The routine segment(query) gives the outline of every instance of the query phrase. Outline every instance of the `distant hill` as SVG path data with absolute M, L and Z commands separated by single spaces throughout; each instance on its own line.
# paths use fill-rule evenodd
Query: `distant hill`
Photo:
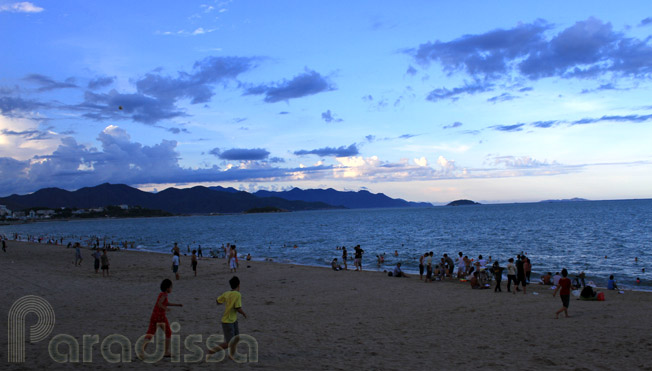
M 479 205 L 481 204 L 470 200 L 464 199 L 460 199 L 462 200 L 456 200 L 451 202 L 446 205 L 449 206 L 458 206 L 475 205 Z
M 63 207 L 83 209 L 125 204 L 131 206 L 140 206 L 145 208 L 162 210 L 175 214 L 239 213 L 252 209 L 272 207 L 290 211 L 325 209 L 331 209 L 336 208 L 325 203 L 315 202 L 292 201 L 276 197 L 258 197 L 246 192 L 219 191 L 199 186 L 186 189 L 169 188 L 157 193 L 144 192 L 126 185 L 105 183 L 94 187 L 86 187 L 72 192 L 56 188 L 46 188 L 27 195 L 12 195 L 8 197 L 0 198 L 0 204 L 5 205 L 12 210 L 21 210 L 34 207 L 53 208 L 59 208 Z
M 337 191 L 333 189 L 310 189 L 304 190 L 297 188 L 291 189 L 293 190 L 277 192 L 260 190 L 254 193 L 258 197 L 279 197 L 284 199 L 293 201 L 320 202 L 335 206 L 340 206 L 353 209 L 366 208 L 383 208 L 406 207 L 432 207 L 432 204 L 424 202 L 411 202 L 401 199 L 394 199 L 389 197 L 384 194 L 374 194 L 365 190 L 356 192 L 350 191 L 347 192 Z

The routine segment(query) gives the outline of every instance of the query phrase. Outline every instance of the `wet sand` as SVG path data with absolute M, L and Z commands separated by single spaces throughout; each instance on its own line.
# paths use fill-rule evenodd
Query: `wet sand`
M 174 281 L 170 302 L 185 304 L 182 308 L 171 308 L 167 319 L 180 324 L 180 363 L 167 358 L 154 364 L 158 369 L 310 369 L 426 369 L 463 370 L 479 368 L 492 369 L 652 369 L 652 342 L 650 338 L 652 297 L 650 293 L 628 291 L 624 294 L 605 290 L 606 302 L 588 302 L 571 299 L 569 311 L 571 318 L 554 319 L 554 312 L 561 307 L 561 299 L 553 297 L 549 287 L 534 285 L 528 287 L 528 295 L 507 293 L 504 280 L 502 294 L 489 290 L 471 290 L 468 284 L 457 282 L 422 283 L 418 278 L 391 278 L 380 272 L 334 271 L 330 269 L 263 262 L 240 262 L 239 276 L 244 309 L 249 319 L 239 318 L 240 333 L 252 336 L 258 342 L 258 362 L 236 363 L 227 359 L 217 365 L 205 362 L 185 363 L 184 339 L 191 334 L 201 335 L 204 342 L 210 334 L 222 334 L 220 323 L 223 307 L 215 305 L 215 298 L 228 289 L 229 271 L 225 260 L 205 258 L 199 261 L 198 276 L 193 278 L 189 257 L 181 257 L 181 280 L 175 281 L 171 268 L 171 255 L 130 251 L 110 252 L 111 278 L 95 274 L 90 250 L 82 249 L 84 260 L 80 267 L 73 266 L 74 248 L 9 241 L 7 254 L 0 251 L 0 269 L 3 285 L 0 313 L 0 361 L 8 370 L 67 369 L 92 368 L 97 370 L 153 367 L 136 358 L 132 348 L 130 362 L 110 363 L 103 358 L 97 343 L 92 350 L 92 363 L 57 363 L 48 354 L 48 344 L 56 334 L 69 334 L 82 344 L 83 335 L 99 335 L 100 344 L 110 334 L 122 334 L 133 343 L 146 331 L 161 280 L 168 277 Z M 48 301 L 56 315 L 55 327 L 46 339 L 34 344 L 26 343 L 25 363 L 8 363 L 8 322 L 9 308 L 24 295 L 36 295 Z M 35 315 L 28 315 L 27 328 L 36 323 Z M 241 346 L 239 352 L 246 354 L 246 347 Z

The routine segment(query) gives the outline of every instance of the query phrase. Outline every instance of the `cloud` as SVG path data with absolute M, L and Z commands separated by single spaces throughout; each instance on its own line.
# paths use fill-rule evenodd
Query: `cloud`
M 182 128 L 172 127 L 171 128 L 167 128 L 166 130 L 174 134 L 179 134 L 183 132 L 184 133 L 190 133 L 186 128 Z
M 419 135 L 413 134 L 404 134 L 397 137 L 400 139 L 409 139 L 417 136 Z
M 521 131 L 523 130 L 523 126 L 527 125 L 523 123 L 518 123 L 520 124 L 508 125 L 499 125 L 489 127 L 491 128 L 498 131 L 511 132 Z
M 4 4 L 0 5 L 0 12 L 5 12 L 26 13 L 38 13 L 44 11 L 44 8 L 39 7 L 30 2 L 16 2 L 18 3 Z
M 413 76 L 417 74 L 418 71 L 412 66 L 410 65 L 406 71 L 406 74 Z
M 546 121 L 538 121 L 530 123 L 530 125 L 539 128 L 549 128 L 557 125 L 562 122 L 561 121 L 553 120 L 550 120 Z
M 322 113 L 321 116 L 324 121 L 328 123 L 333 122 L 341 122 L 344 120 L 337 118 L 335 118 L 333 114 L 332 114 L 330 110 L 326 110 L 328 111 Z
M 208 153 L 216 156 L 221 159 L 225 160 L 242 161 L 251 161 L 262 160 L 267 159 L 271 152 L 261 148 L 247 149 L 235 148 L 223 151 L 222 152 L 219 148 L 215 148 Z
M 315 155 L 323 157 L 346 157 L 355 156 L 359 154 L 358 148 L 355 144 L 351 144 L 349 147 L 341 146 L 337 148 L 331 147 L 327 147 L 318 149 L 310 150 L 303 150 L 295 151 L 294 154 L 299 156 L 310 155 Z
M 553 26 L 542 20 L 519 25 L 511 29 L 499 29 L 476 35 L 466 35 L 448 42 L 427 42 L 410 51 L 417 62 L 426 65 L 437 61 L 447 73 L 462 72 L 481 80 L 492 80 L 520 75 L 532 80 L 550 77 L 573 78 L 587 78 L 611 73 L 616 75 L 632 77 L 648 77 L 652 72 L 652 49 L 647 40 L 627 37 L 622 33 L 614 31 L 611 24 L 595 18 L 589 18 L 584 21 L 580 21 L 555 34 L 551 32 Z
M 195 62 L 192 73 L 179 72 L 177 77 L 164 76 L 157 72 L 150 72 L 135 83 L 139 93 L 165 100 L 177 100 L 183 98 L 190 99 L 192 104 L 205 103 L 209 101 L 214 94 L 212 88 L 212 84 L 223 83 L 236 79 L 241 74 L 255 68 L 258 58 L 234 57 L 208 57 L 200 61 Z
M 594 92 L 598 91 L 613 90 L 628 90 L 626 89 L 620 89 L 616 87 L 613 83 L 607 83 L 601 85 L 594 89 L 583 89 L 580 94 L 585 94 Z
M 646 26 L 652 24 L 652 17 L 648 17 L 640 21 L 639 27 L 640 26 Z
M 493 90 L 494 87 L 493 84 L 477 81 L 471 83 L 467 83 L 463 86 L 451 89 L 445 88 L 439 88 L 434 90 L 429 93 L 426 99 L 430 101 L 434 102 L 445 99 L 450 99 L 454 101 L 459 100 L 459 95 L 466 94 L 474 94 Z
M 549 163 L 546 161 L 540 161 L 536 160 L 531 157 L 527 156 L 494 156 L 489 158 L 490 165 L 501 166 L 508 168 L 516 169 L 531 168 L 537 168 L 555 166 L 560 164 L 555 162 Z
M 460 127 L 463 125 L 461 122 L 454 122 L 454 123 L 447 125 L 443 126 L 443 129 L 450 129 Z
M 376 140 L 376 136 L 374 135 L 368 135 L 364 137 L 366 138 L 365 139 L 370 143 L 374 142 Z
M 495 96 L 488 99 L 487 98 L 487 102 L 493 103 L 513 100 L 519 98 L 516 96 L 514 96 L 508 93 L 502 93 L 501 95 Z
M 23 80 L 34 83 L 41 86 L 37 90 L 40 92 L 50 91 L 52 90 L 70 88 L 75 88 L 79 87 L 74 83 L 74 78 L 69 78 L 62 82 L 58 82 L 49 77 L 43 75 L 37 74 L 31 74 L 23 78 Z
M 521 24 L 510 30 L 497 29 L 480 35 L 466 35 L 449 42 L 429 42 L 422 44 L 415 50 L 410 51 L 417 62 L 427 65 L 432 62 L 439 62 L 446 71 L 450 72 L 463 71 L 473 76 L 490 77 L 501 76 L 509 72 L 510 64 L 514 59 L 528 55 L 532 50 L 536 50 L 543 42 L 543 33 L 551 27 L 545 21 L 539 20 L 531 24 Z
M 87 84 L 88 89 L 94 90 L 102 88 L 111 85 L 115 81 L 115 77 L 97 77 L 88 82 L 88 86 Z
M 84 102 L 78 105 L 69 107 L 73 109 L 84 112 L 83 116 L 90 119 L 98 121 L 131 119 L 135 121 L 147 124 L 153 124 L 159 121 L 186 115 L 185 113 L 177 108 L 173 100 L 151 97 L 140 93 L 126 94 L 118 93 L 115 89 L 109 92 L 100 94 L 87 91 L 84 96 Z
M 607 115 L 597 118 L 585 118 L 571 122 L 570 125 L 576 125 L 591 124 L 603 122 L 629 122 L 638 123 L 652 120 L 652 113 L 647 115 Z
M 273 103 L 281 101 L 287 101 L 324 92 L 335 90 L 331 83 L 324 77 L 314 71 L 308 70 L 304 73 L 296 76 L 291 80 L 284 80 L 280 82 L 266 85 L 262 85 L 251 87 L 246 90 L 245 95 L 265 95 L 264 101 L 268 103 Z
M 28 112 L 40 108 L 48 106 L 43 103 L 32 100 L 26 100 L 18 97 L 2 96 L 0 99 L 0 113 L 4 115 L 11 116 L 17 116 L 17 112 Z
M 2 135 L 9 136 L 18 136 L 28 141 L 33 140 L 38 140 L 51 139 L 52 137 L 51 133 L 47 131 L 35 130 L 29 130 L 17 131 L 5 129 L 1 129 L 0 132 Z

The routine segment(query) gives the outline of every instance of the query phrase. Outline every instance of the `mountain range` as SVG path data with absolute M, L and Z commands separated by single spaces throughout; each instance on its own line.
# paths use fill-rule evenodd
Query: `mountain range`
M 353 192 L 341 192 L 330 189 L 326 190 L 301 190 L 296 188 L 286 192 L 276 192 L 260 191 L 253 194 L 231 188 L 198 186 L 184 189 L 169 188 L 157 193 L 145 192 L 123 184 L 112 184 L 106 183 L 93 187 L 87 187 L 72 191 L 55 188 L 45 188 L 27 195 L 16 195 L 0 198 L 0 204 L 5 205 L 11 210 L 22 210 L 30 208 L 71 208 L 84 209 L 123 204 L 167 211 L 176 214 L 238 213 L 253 209 L 271 207 L 291 211 L 345 208 L 402 207 L 417 206 L 433 206 L 426 203 L 413 203 L 399 199 L 393 199 L 383 194 L 373 194 L 367 191 Z

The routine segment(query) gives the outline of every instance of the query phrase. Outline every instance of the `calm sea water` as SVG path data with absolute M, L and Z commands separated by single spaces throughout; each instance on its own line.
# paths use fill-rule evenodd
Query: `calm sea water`
M 211 248 L 217 250 L 224 242 L 236 243 L 240 254 L 251 253 L 255 261 L 269 258 L 282 262 L 325 266 L 336 256 L 341 261 L 341 253 L 335 246 L 347 246 L 349 257 L 353 255 L 352 247 L 358 243 L 365 251 L 363 262 L 365 270 L 390 269 L 400 260 L 408 271 L 417 271 L 419 255 L 432 250 L 436 257 L 446 253 L 455 256 L 460 251 L 472 258 L 482 255 L 499 261 L 505 267 L 507 259 L 524 251 L 533 263 L 533 277 L 548 271 L 555 272 L 567 267 L 571 275 L 584 271 L 596 284 L 604 286 L 609 275 L 614 274 L 620 285 L 636 289 L 652 290 L 652 277 L 641 270 L 647 267 L 652 271 L 652 200 L 628 200 L 467 206 L 461 207 L 436 207 L 424 209 L 382 209 L 313 211 L 288 213 L 103 220 L 42 222 L 20 225 L 0 226 L 0 232 L 10 238 L 15 234 L 62 238 L 66 241 L 88 240 L 92 236 L 106 237 L 110 241 L 134 241 L 139 249 L 169 253 L 174 241 L 178 242 L 183 252 L 201 245 L 205 256 Z M 385 265 L 378 268 L 375 255 L 386 253 Z M 635 286 L 636 277 L 641 277 L 642 285 Z M 399 257 L 392 256 L 397 249 Z

